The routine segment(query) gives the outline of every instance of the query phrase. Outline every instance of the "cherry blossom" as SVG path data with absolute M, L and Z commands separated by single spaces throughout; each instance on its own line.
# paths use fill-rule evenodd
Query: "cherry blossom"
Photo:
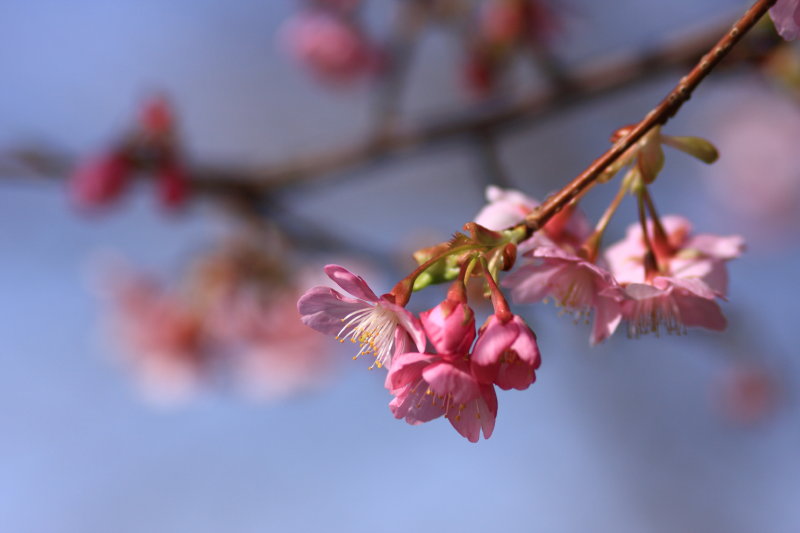
M 425 334 L 418 319 L 401 306 L 395 304 L 391 295 L 376 296 L 363 279 L 337 265 L 327 265 L 323 270 L 340 287 L 355 298 L 350 298 L 328 287 L 318 286 L 307 291 L 298 301 L 298 307 L 303 323 L 320 332 L 334 335 L 342 342 L 348 340 L 360 346 L 357 356 L 368 355 L 375 357 L 374 366 L 390 368 L 392 357 L 413 350 L 423 351 L 426 345 Z

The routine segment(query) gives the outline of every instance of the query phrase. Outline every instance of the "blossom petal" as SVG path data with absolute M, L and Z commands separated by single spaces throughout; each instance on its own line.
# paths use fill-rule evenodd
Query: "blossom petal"
M 620 303 L 615 298 L 597 297 L 595 308 L 594 322 L 591 334 L 590 341 L 591 345 L 595 345 L 603 341 L 614 333 L 622 318 L 622 311 Z
M 398 356 L 393 360 L 391 370 L 388 372 L 386 380 L 386 388 L 393 392 L 403 388 L 417 379 L 422 375 L 422 370 L 433 361 L 436 356 L 422 353 L 405 353 Z
M 334 282 L 354 297 L 370 302 L 377 302 L 378 298 L 361 277 L 354 274 L 339 265 L 329 264 L 324 267 L 324 271 L 330 278 Z
M 331 288 L 319 286 L 308 290 L 298 301 L 297 307 L 301 317 L 301 321 L 306 325 L 322 333 L 334 335 L 341 330 L 345 317 L 351 313 L 369 305 L 364 302 L 346 297 Z
M 479 395 L 479 389 L 478 384 L 474 377 L 467 371 L 449 362 L 441 361 L 430 365 L 423 369 L 423 378 L 430 384 L 430 388 L 437 394 L 442 395 L 451 395 L 454 402 L 460 404 L 465 404 L 475 398 Z

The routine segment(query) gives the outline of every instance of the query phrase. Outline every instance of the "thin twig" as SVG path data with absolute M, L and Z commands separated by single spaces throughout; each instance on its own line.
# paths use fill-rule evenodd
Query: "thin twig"
M 543 204 L 528 216 L 524 224 L 529 234 L 535 232 L 579 194 L 593 184 L 604 171 L 655 126 L 664 125 L 681 107 L 690 97 L 692 93 L 701 82 L 728 53 L 731 49 L 761 18 L 777 0 L 758 0 L 700 60 L 688 74 L 684 76 L 672 91 L 633 128 L 590 166 L 565 187 L 545 200 Z

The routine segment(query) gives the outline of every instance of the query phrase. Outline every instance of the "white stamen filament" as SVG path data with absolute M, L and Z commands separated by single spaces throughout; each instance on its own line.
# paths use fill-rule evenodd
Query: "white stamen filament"
M 370 369 L 376 366 L 380 368 L 389 363 L 393 355 L 395 344 L 395 334 L 399 321 L 395 312 L 379 305 L 362 308 L 349 314 L 341 321 L 345 324 L 335 337 L 342 342 L 348 339 L 352 342 L 359 344 L 359 350 L 354 359 L 362 355 L 371 355 L 376 358 Z

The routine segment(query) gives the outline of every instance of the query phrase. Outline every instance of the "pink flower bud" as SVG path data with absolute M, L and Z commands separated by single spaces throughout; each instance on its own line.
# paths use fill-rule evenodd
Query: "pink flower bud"
M 420 319 L 428 337 L 439 354 L 467 354 L 475 337 L 475 322 L 473 310 L 465 303 L 447 299 L 432 309 L 420 313 Z
M 70 182 L 70 192 L 75 202 L 79 207 L 89 209 L 103 207 L 109 205 L 118 199 L 127 184 L 131 168 L 131 164 L 127 156 L 119 151 L 113 151 L 82 163 L 75 171 Z
M 504 390 L 514 389 L 525 390 L 536 380 L 535 371 L 542 364 L 535 334 L 519 316 L 514 315 L 511 320 L 504 322 L 495 315 L 491 315 L 481 330 L 471 360 L 472 373 L 481 383 L 494 383 Z

